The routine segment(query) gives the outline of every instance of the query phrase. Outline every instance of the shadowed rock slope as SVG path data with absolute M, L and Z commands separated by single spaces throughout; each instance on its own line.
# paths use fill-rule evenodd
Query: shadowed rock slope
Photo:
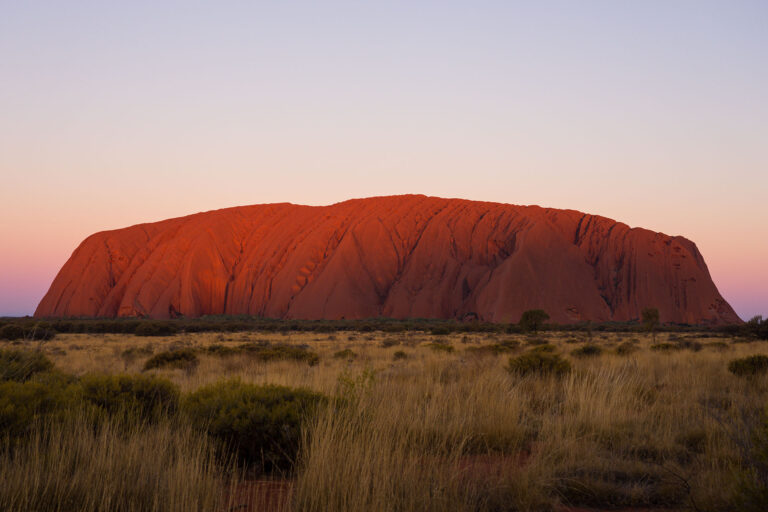
M 643 307 L 659 307 L 662 322 L 718 324 L 741 321 L 720 295 L 694 242 L 633 227 L 602 217 L 566 210 L 409 195 L 352 200 L 328 206 L 314 207 L 282 203 L 230 208 L 94 234 L 83 241 L 60 271 L 34 314 L 43 317 L 90 316 L 140 316 L 161 318 L 210 314 L 246 314 L 274 318 L 319 319 L 386 317 L 471 318 L 497 322 L 517 321 L 525 309 L 543 308 L 557 322 L 629 320 L 638 318 Z

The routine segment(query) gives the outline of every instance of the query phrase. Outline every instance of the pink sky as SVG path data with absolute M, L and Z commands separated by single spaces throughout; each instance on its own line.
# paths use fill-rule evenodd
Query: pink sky
M 757 2 L 639 2 L 635 5 L 553 3 L 522 6 L 489 2 L 473 6 L 447 2 L 364 5 L 339 3 L 250 6 L 218 3 L 215 9 L 194 4 L 134 2 L 118 6 L 19 3 L 4 7 L 0 22 L 0 60 L 5 63 L 0 88 L 0 240 L 0 315 L 30 315 L 60 267 L 83 238 L 93 232 L 228 206 L 284 201 L 325 205 L 354 197 L 410 193 L 576 209 L 693 240 L 704 255 L 716 285 L 742 318 L 768 313 L 768 67 L 768 7 Z

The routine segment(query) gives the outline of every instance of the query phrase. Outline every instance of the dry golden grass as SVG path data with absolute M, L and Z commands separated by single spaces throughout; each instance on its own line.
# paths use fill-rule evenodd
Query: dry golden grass
M 85 417 L 74 417 L 62 424 L 33 426 L 27 439 L 13 450 L 5 449 L 0 456 L 0 508 L 5 511 L 62 510 L 95 511 L 174 511 L 213 510 L 226 508 L 222 489 L 229 485 L 223 478 L 225 468 L 216 462 L 210 442 L 204 436 L 185 425 L 169 423 L 135 426 L 125 433 L 118 425 L 108 422 L 96 428 Z
M 303 511 L 532 510 L 549 510 L 565 505 L 720 510 L 731 510 L 740 490 L 737 476 L 746 462 L 740 441 L 749 438 L 747 420 L 767 405 L 768 378 L 743 379 L 727 372 L 729 360 L 768 351 L 765 343 L 741 343 L 686 334 L 684 341 L 702 343 L 701 350 L 652 351 L 650 337 L 633 334 L 597 333 L 591 342 L 603 348 L 602 355 L 576 358 L 567 354 L 587 342 L 577 333 L 542 333 L 537 336 L 482 334 L 436 336 L 410 332 L 397 334 L 369 333 L 314 334 L 202 333 L 149 339 L 127 335 L 60 335 L 42 348 L 60 370 L 78 375 L 91 372 L 139 373 L 149 354 L 180 347 L 200 348 L 216 344 L 231 346 L 261 340 L 307 346 L 321 356 L 319 365 L 285 361 L 263 363 L 247 357 L 201 355 L 197 368 L 150 371 L 168 378 L 186 392 L 234 376 L 248 382 L 308 388 L 340 398 L 310 422 L 289 499 L 283 501 L 284 508 Z M 163 477 L 167 489 L 173 480 L 184 480 L 183 499 L 166 497 L 167 508 L 138 507 L 143 510 L 167 509 L 214 510 L 218 493 L 212 490 L 218 480 L 200 447 L 187 460 L 196 467 L 186 475 L 178 460 Z M 570 360 L 573 370 L 563 378 L 513 375 L 505 369 L 509 356 L 525 352 L 544 341 Z M 179 434 L 166 424 L 150 435 L 131 437 L 120 467 L 129 468 L 144 455 L 152 458 L 153 445 L 183 445 L 193 434 L 178 425 Z M 95 460 L 108 460 L 108 452 L 96 437 L 69 441 L 85 451 L 92 444 Z M 499 354 L 466 349 L 510 341 L 520 343 L 516 350 Z M 45 480 L 45 454 L 33 460 L 23 471 L 40 470 L 29 479 Z M 627 341 L 639 349 L 629 355 L 617 355 L 616 348 Z M 31 503 L 42 490 L 29 485 L 23 503 Z M 435 342 L 455 347 L 451 353 L 429 347 Z M 141 355 L 124 355 L 125 349 L 147 347 Z M 333 354 L 349 348 L 356 355 L 337 358 Z M 667 342 L 671 335 L 659 334 L 655 343 Z M 149 474 L 165 466 L 141 470 Z M 397 350 L 407 357 L 395 360 Z

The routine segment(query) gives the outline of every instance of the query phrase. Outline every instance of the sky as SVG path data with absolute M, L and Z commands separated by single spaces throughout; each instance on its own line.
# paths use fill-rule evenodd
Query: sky
M 84 238 L 94 232 L 230 206 L 277 202 L 324 205 L 352 198 L 407 193 L 575 209 L 693 240 L 703 254 L 717 287 L 743 319 L 768 312 L 768 1 L 536 1 L 238 2 L 104 1 L 50 2 L 0 0 L 0 315 L 30 315 L 64 262 Z

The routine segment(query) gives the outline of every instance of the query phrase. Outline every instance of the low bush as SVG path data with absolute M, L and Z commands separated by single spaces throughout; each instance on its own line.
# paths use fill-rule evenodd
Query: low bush
M 24 382 L 10 381 L 0 382 L 0 437 L 6 435 L 13 439 L 23 436 L 33 425 L 38 419 L 56 414 L 61 415 L 72 409 L 77 402 L 77 393 L 74 389 L 74 385 L 64 379 L 59 379 L 53 383 L 51 379 L 39 380 L 34 379 Z
M 47 371 L 52 369 L 54 365 L 47 357 L 40 352 L 34 351 L 12 350 L 0 350 L 0 381 L 9 380 L 20 382 L 26 381 L 32 376 L 38 373 Z
M 454 352 L 454 347 L 450 345 L 445 343 L 441 343 L 433 342 L 426 345 L 427 346 L 434 351 L 439 352 L 450 353 Z
M 674 343 L 678 350 L 690 350 L 696 352 L 700 351 L 703 347 L 702 343 L 694 340 L 686 339 L 678 337 L 678 341 Z
M 174 384 L 167 380 L 153 376 L 141 375 L 85 375 L 80 380 L 82 398 L 87 402 L 97 407 L 111 416 L 117 415 L 131 419 L 135 418 L 144 421 L 156 421 L 165 415 L 173 413 L 178 409 L 179 401 L 179 390 Z
M 56 331 L 47 327 L 39 325 L 35 325 L 25 332 L 24 338 L 31 341 L 47 341 L 53 339 L 56 335 Z
M 236 347 L 229 346 L 217 343 L 207 346 L 204 350 L 207 354 L 212 355 L 223 357 L 230 356 L 238 354 L 242 352 L 240 348 Z
M 384 348 L 389 348 L 400 344 L 400 340 L 390 339 L 386 339 L 381 342 L 381 347 Z
M 393 355 L 393 359 L 396 360 L 403 360 L 408 358 L 408 354 L 406 352 L 402 351 L 395 351 Z
M 548 343 L 546 344 L 536 346 L 529 351 L 531 352 L 552 353 L 556 352 L 557 348 L 553 345 Z
M 188 369 L 196 367 L 199 363 L 196 353 L 193 349 L 178 349 L 159 353 L 147 360 L 144 366 L 144 370 L 163 368 L 173 368 Z
M 242 462 L 257 466 L 266 471 L 290 471 L 299 449 L 303 421 L 315 411 L 326 400 L 322 395 L 305 389 L 293 389 L 274 385 L 260 386 L 235 380 L 203 387 L 187 396 L 183 402 L 183 409 L 193 423 L 230 448 L 234 449 Z
M 305 362 L 311 366 L 316 366 L 319 362 L 319 357 L 316 353 L 311 351 L 304 347 L 284 344 L 267 344 L 249 343 L 251 344 L 242 345 L 241 349 L 250 356 L 260 361 L 267 362 L 281 360 L 290 360 L 300 362 Z
M 662 352 L 669 352 L 674 351 L 681 350 L 683 347 L 676 343 L 660 343 L 656 344 L 652 344 L 650 347 L 651 350 Z
M 13 340 L 22 339 L 24 336 L 24 331 L 22 327 L 18 325 L 14 324 L 7 324 L 0 327 L 0 339 L 5 340 Z
M 354 359 L 357 355 L 355 352 L 350 349 L 343 349 L 345 350 L 338 351 L 334 353 L 333 357 L 337 359 L 343 359 L 347 360 Z
M 534 350 L 510 359 L 507 368 L 509 372 L 521 375 L 549 375 L 560 376 L 565 374 L 570 371 L 571 366 L 569 362 L 558 355 L 537 350 Z
M 578 348 L 572 351 L 571 355 L 575 357 L 582 358 L 592 357 L 601 355 L 603 353 L 603 349 L 597 345 L 589 344 Z
M 768 356 L 762 355 L 754 355 L 748 357 L 732 360 L 728 365 L 728 370 L 735 375 L 740 376 L 752 376 L 768 373 Z
M 633 353 L 639 350 L 639 347 L 635 344 L 631 342 L 623 342 L 616 347 L 616 352 L 620 355 L 628 355 Z
M 10 341 L 24 339 L 34 341 L 46 341 L 54 338 L 57 332 L 49 328 L 47 323 L 37 323 L 33 325 L 23 326 L 11 323 L 0 327 L 0 339 Z
M 140 323 L 135 327 L 134 334 L 138 336 L 168 336 L 176 334 L 178 329 L 175 324 L 168 322 L 161 322 L 145 321 Z
M 466 347 L 466 351 L 468 354 L 479 355 L 497 355 L 517 350 L 519 346 L 519 342 L 511 340 L 513 341 L 508 341 L 486 345 Z

